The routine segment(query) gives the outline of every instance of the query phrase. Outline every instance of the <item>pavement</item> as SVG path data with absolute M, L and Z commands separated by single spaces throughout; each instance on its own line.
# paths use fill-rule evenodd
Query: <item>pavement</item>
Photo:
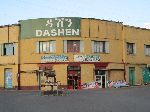
M 110 88 L 104 89 L 85 90 L 71 91 L 69 95 L 65 96 L 41 96 L 40 92 L 38 91 L 26 91 L 0 90 L 0 112 L 150 112 L 150 86 L 139 86 L 135 87 L 120 88 L 116 88 L 108 89 Z

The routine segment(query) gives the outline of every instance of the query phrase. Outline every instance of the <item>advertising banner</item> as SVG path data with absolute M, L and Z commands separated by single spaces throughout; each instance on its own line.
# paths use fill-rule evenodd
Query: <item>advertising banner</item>
M 63 37 L 80 36 L 80 18 L 78 17 L 60 17 L 56 18 L 44 18 L 36 19 L 22 20 L 20 21 L 21 29 L 21 39 L 39 37 Z
M 45 55 L 47 56 L 42 56 L 41 59 L 41 63 L 54 62 L 68 62 L 68 56 L 62 55 Z
M 100 56 L 98 55 L 74 55 L 74 61 L 77 62 L 99 62 L 100 60 Z

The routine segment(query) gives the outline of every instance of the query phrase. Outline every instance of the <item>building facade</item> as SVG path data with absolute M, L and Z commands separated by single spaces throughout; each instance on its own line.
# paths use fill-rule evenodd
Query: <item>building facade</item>
M 134 85 L 148 83 L 150 82 L 150 30 L 124 25 L 120 22 L 109 21 L 89 18 L 67 17 L 60 17 L 58 18 L 54 18 L 32 19 L 19 21 L 19 24 L 4 26 L 0 27 L 0 83 L 0 87 L 7 89 L 11 88 L 22 89 L 40 89 L 39 85 L 40 79 L 38 75 L 38 71 L 51 69 L 55 71 L 57 81 L 60 81 L 61 87 L 65 87 L 69 89 L 80 89 L 83 83 L 94 82 L 98 82 L 100 88 L 107 88 L 107 82 L 110 81 L 124 80 L 130 84 L 130 85 Z

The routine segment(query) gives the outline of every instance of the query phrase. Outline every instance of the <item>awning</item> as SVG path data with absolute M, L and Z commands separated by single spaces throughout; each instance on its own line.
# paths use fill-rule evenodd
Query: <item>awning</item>
M 95 65 L 95 69 L 97 70 L 102 69 L 106 69 L 106 68 L 108 65 L 108 63 L 95 63 L 97 64 L 93 64 Z

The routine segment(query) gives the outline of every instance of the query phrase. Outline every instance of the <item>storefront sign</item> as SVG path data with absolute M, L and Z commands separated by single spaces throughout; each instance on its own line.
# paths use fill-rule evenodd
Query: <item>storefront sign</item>
M 100 56 L 98 55 L 74 55 L 74 61 L 79 62 L 99 62 L 100 60 Z
M 61 37 L 70 36 L 80 36 L 80 18 L 76 17 L 60 17 L 56 18 L 46 18 L 36 19 L 22 20 L 20 21 L 21 27 L 21 39 L 27 38 L 40 37 L 47 37 L 52 36 L 50 37 L 63 36 Z
M 68 57 L 64 55 L 45 55 L 47 56 L 42 56 L 41 59 L 41 63 L 54 62 L 68 62 Z

